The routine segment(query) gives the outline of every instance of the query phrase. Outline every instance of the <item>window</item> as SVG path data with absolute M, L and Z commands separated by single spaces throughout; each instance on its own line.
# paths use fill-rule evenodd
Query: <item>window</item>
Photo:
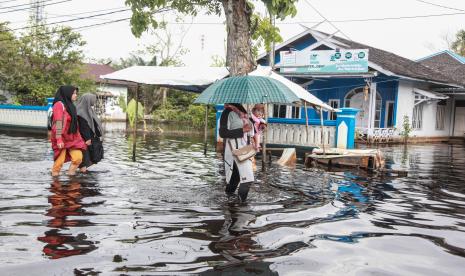
M 374 122 L 374 126 L 375 128 L 379 128 L 381 127 L 380 125 L 381 111 L 382 103 L 381 98 L 378 98 L 377 96 L 376 102 L 375 117 Z
M 443 100 L 437 103 L 436 118 L 436 129 L 439 130 L 444 130 L 445 126 L 445 116 L 446 102 L 447 101 Z
M 291 107 L 291 118 L 295 118 L 299 119 L 301 117 L 300 114 L 300 107 L 292 106 Z
M 338 99 L 330 99 L 328 102 L 329 105 L 334 108 L 337 109 L 339 108 L 340 100 Z M 337 114 L 334 112 L 328 112 L 328 120 L 336 120 L 337 118 Z
M 301 111 L 300 107 L 295 106 L 279 105 L 273 105 L 273 110 L 272 114 L 274 118 L 285 118 L 300 119 L 301 117 Z
M 392 128 L 394 125 L 394 102 L 392 101 L 388 101 L 386 102 L 385 123 L 385 127 L 388 128 Z
M 273 117 L 276 118 L 286 118 L 286 105 L 273 105 Z
M 412 124 L 412 128 L 415 129 L 421 129 L 422 127 L 422 120 L 423 108 L 423 104 L 420 103 L 420 104 L 415 105 L 414 110 L 413 108 Z

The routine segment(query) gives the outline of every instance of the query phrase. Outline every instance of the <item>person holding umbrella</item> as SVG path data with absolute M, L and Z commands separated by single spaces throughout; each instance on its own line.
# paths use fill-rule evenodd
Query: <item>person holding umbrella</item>
M 217 81 L 204 90 L 194 102 L 200 104 L 224 104 L 225 108 L 221 115 L 219 127 L 219 136 L 223 138 L 224 144 L 224 159 L 226 178 L 227 183 L 226 190 L 226 194 L 233 194 L 238 187 L 239 198 L 242 202 L 246 201 L 250 186 L 254 181 L 253 167 L 251 159 L 257 151 L 251 143 L 251 137 L 254 136 L 252 124 L 245 109 L 241 104 L 291 104 L 298 103 L 300 100 L 291 89 L 287 87 L 282 83 L 269 77 L 261 76 L 247 76 L 234 76 Z
M 241 161 L 235 156 L 233 154 L 233 150 L 241 149 L 251 143 L 251 137 L 253 137 L 253 128 L 249 120 L 247 112 L 241 104 L 231 103 L 225 104 L 225 108 L 220 119 L 219 134 L 224 140 L 224 162 L 227 186 L 225 190 L 228 195 L 234 194 L 237 188 L 240 201 L 245 202 L 247 198 L 250 187 L 254 180 L 252 160 L 248 159 Z

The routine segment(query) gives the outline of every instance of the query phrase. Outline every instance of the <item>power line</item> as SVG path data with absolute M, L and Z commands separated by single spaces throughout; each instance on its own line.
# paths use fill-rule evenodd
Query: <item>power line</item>
M 11 2 L 21 1 L 19 0 L 8 0 L 6 1 L 1 1 L 0 4 Z
M 32 4 L 28 3 L 27 4 L 23 4 L 10 6 L 4 7 L 0 7 L 0 10 L 6 9 L 10 9 L 24 6 L 29 6 Z M 45 2 L 55 1 L 53 0 L 42 0 L 44 1 L 41 1 L 37 4 L 47 3 Z
M 351 41 L 353 40 L 343 32 L 334 24 L 329 20 L 317 9 L 311 4 L 309 0 L 305 0 L 306 3 L 316 12 L 325 20 L 338 31 L 347 38 Z
M 113 8 L 105 9 L 90 11 L 83 12 L 71 14 L 58 14 L 46 13 L 49 15 L 54 15 L 50 17 L 48 16 L 47 15 L 47 19 L 50 19 L 64 17 L 72 17 L 78 15 L 94 13 L 99 12 L 111 11 L 120 9 L 124 9 L 126 7 L 116 7 L 118 8 Z M 19 21 L 17 21 L 9 22 L 12 24 L 28 22 L 30 20 L 23 20 Z
M 396 20 L 411 19 L 423 18 L 436 17 L 450 16 L 465 15 L 465 12 L 458 12 L 456 13 L 449 13 L 435 14 L 423 15 L 405 16 L 393 17 L 373 18 L 351 19 L 336 20 L 332 20 L 332 22 L 341 23 L 359 22 L 382 21 Z M 193 25 L 224 25 L 224 22 L 195 22 L 191 23 L 183 22 L 166 22 L 167 24 L 178 25 L 182 25 L 186 24 Z M 106 9 L 70 14 L 59 15 L 50 18 L 71 17 L 71 16 L 85 14 L 103 11 L 108 11 L 125 8 L 123 6 L 118 8 Z M 293 22 L 278 22 L 275 24 L 282 25 L 307 24 L 321 23 L 321 21 L 295 21 Z M 10 23 L 19 23 L 26 22 L 28 21 L 16 21 Z
M 67 14 L 63 15 L 50 13 L 46 13 L 49 15 L 53 15 L 50 17 L 47 18 L 50 19 L 51 19 L 63 17 L 72 17 L 76 18 L 76 16 L 84 14 L 94 13 L 99 12 L 112 11 L 126 8 L 124 7 L 120 7 L 116 8 L 106 9 L 91 11 L 78 13 L 72 14 Z M 95 19 L 107 20 L 111 20 L 113 19 L 105 18 L 96 18 Z M 129 8 L 128 11 L 130 10 Z
M 25 29 L 33 28 L 41 26 L 51 25 L 55 25 L 57 24 L 70 22 L 75 21 L 88 19 L 93 18 L 100 16 L 106 15 L 119 13 L 128 11 L 131 9 L 125 9 L 121 10 L 115 11 L 110 12 L 92 15 L 84 17 L 78 17 L 76 18 L 59 21 L 48 23 L 31 26 L 22 27 L 13 29 L 9 29 L 9 31 L 15 31 Z
M 4 14 L 20 11 L 26 10 L 30 10 L 31 8 L 32 7 L 28 7 L 24 8 L 11 10 L 0 12 L 0 14 Z M 73 1 L 71 0 L 65 0 L 61 1 L 52 3 L 47 3 L 42 6 L 47 6 L 63 3 Z M 51 1 L 53 0 L 48 0 Z
M 433 14 L 427 15 L 408 16 L 396 17 L 374 18 L 357 19 L 341 20 L 335 20 L 332 22 L 356 22 L 379 21 L 389 20 L 406 19 L 422 18 L 433 17 L 448 16 L 459 15 L 464 15 L 465 12 L 458 13 Z M 51 25 L 68 22 L 83 20 L 90 18 L 96 18 L 96 17 L 112 13 L 123 12 L 121 9 L 120 11 L 104 13 L 102 14 L 93 15 L 86 17 L 79 17 L 74 19 L 66 20 L 59 21 L 46 24 L 47 25 Z M 193 25 L 224 25 L 224 22 L 193 22 L 189 23 L 181 22 L 167 22 L 167 24 L 180 25 L 186 24 Z M 118 22 L 130 19 L 130 17 L 121 19 L 113 20 L 99 24 L 94 25 L 92 24 L 76 28 L 78 29 L 104 25 Z M 282 22 L 276 24 L 281 24 L 285 25 L 290 24 L 295 24 L 318 23 L 315 21 L 302 21 L 300 22 Z M 58 15 L 61 17 L 75 15 L 90 13 L 101 11 L 105 11 L 112 10 L 117 8 L 111 9 L 106 9 L 79 13 L 66 15 Z M 12 31 L 29 28 L 31 27 L 21 27 L 10 30 Z M 62 1 L 63 2 L 71 1 L 72 0 Z M 56 2 L 52 4 L 60 3 L 61 2 Z
M 446 6 L 438 4 L 437 4 L 430 2 L 422 0 L 415 0 L 415 1 L 430 5 L 443 8 L 452 10 L 465 12 L 465 10 L 451 7 Z
M 331 21 L 333 22 L 339 23 L 358 22 L 381 21 L 390 20 L 412 19 L 420 18 L 439 17 L 446 16 L 465 15 L 465 12 L 458 12 L 456 13 L 452 13 L 434 14 L 424 15 L 408 16 L 392 17 L 374 18 L 356 19 L 336 20 Z M 301 22 L 281 22 L 276 24 L 309 24 L 320 23 L 317 21 L 303 21 Z
M 425 15 L 405 16 L 393 17 L 373 18 L 351 19 L 332 20 L 331 22 L 340 23 L 360 22 L 381 21 L 395 20 L 410 19 L 422 18 L 437 17 L 450 16 L 465 15 L 465 12 L 456 12 L 458 13 L 453 13 L 433 14 Z M 322 23 L 328 21 L 327 20 L 323 21 L 304 21 L 282 22 L 276 22 L 277 25 L 283 25 L 306 24 L 317 24 Z M 224 22 L 195 22 L 191 24 L 197 25 L 224 25 Z M 165 22 L 168 24 L 177 25 L 190 24 L 185 22 Z
M 72 31 L 81 30 L 92 28 L 115 23 L 126 21 L 131 19 L 131 17 L 125 17 L 127 18 L 123 18 L 109 21 L 100 23 L 91 24 L 72 28 L 70 28 Z M 57 30 L 55 31 L 51 31 L 47 32 L 37 33 L 36 34 L 23 36 L 24 37 L 37 37 L 46 35 L 51 34 L 53 34 L 61 32 L 61 30 Z M 152 14 L 165 12 L 171 10 L 170 8 L 162 8 L 152 13 Z M 5 39 L 1 39 L 0 42 L 4 41 L 13 40 L 17 38 L 7 38 Z

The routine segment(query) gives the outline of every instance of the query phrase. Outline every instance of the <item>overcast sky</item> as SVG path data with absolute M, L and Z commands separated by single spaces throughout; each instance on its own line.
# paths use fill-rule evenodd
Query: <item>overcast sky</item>
M 282 22 L 277 22 L 284 40 L 304 31 L 302 24 L 310 27 L 323 20 L 322 16 L 333 22 L 336 28 L 327 22 L 322 24 L 316 29 L 332 33 L 339 29 L 338 36 L 346 36 L 355 41 L 392 52 L 411 59 L 416 59 L 446 48 L 444 36 L 448 35 L 452 38 L 459 29 L 465 29 L 465 0 L 459 0 L 325 0 L 299 0 L 297 5 L 298 11 L 297 15 Z M 190 51 L 183 58 L 185 65 L 211 64 L 211 56 L 216 55 L 224 56 L 226 31 L 223 23 L 225 17 L 200 15 L 195 18 L 184 17 L 185 24 L 169 24 L 178 42 L 183 31 L 187 31 L 182 45 Z M 156 38 L 147 34 L 139 40 L 131 34 L 128 20 L 108 25 L 79 30 L 87 42 L 85 53 L 88 58 L 113 58 L 126 57 L 131 52 L 141 49 Z M 45 6 L 47 21 L 52 22 L 114 11 L 124 8 L 124 0 L 72 0 L 67 2 Z M 18 5 L 28 4 L 30 0 L 0 0 L 0 21 L 10 21 L 12 29 L 24 26 L 29 15 L 28 11 L 19 11 L 11 12 L 11 10 L 27 7 Z M 130 11 L 110 14 L 94 18 L 65 23 L 72 27 L 76 27 L 129 17 Z M 371 19 L 447 14 L 457 14 L 455 15 L 402 19 L 390 19 L 366 21 L 348 21 L 352 20 Z M 60 2 L 65 0 L 42 0 L 47 3 Z M 450 7 L 448 8 L 431 5 L 424 2 Z M 174 22 L 173 17 L 168 16 L 168 22 Z M 260 5 L 257 0 L 257 9 L 262 10 Z M 310 4 L 316 8 L 321 15 L 312 8 Z M 93 13 L 79 14 L 79 13 L 98 11 Z M 13 9 L 4 7 L 19 6 Z M 204 40 L 202 48 L 202 37 Z M 71 14 L 75 15 L 63 17 Z

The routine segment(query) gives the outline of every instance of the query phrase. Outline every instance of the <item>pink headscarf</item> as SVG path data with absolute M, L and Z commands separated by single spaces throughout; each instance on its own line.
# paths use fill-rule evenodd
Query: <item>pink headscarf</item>
M 229 104 L 226 104 L 224 105 L 226 109 L 229 109 L 236 113 L 241 119 L 243 121 L 244 125 L 249 124 L 248 116 L 247 113 L 244 112 L 240 110 L 240 109 L 233 105 Z
M 251 124 L 250 123 L 247 113 L 242 111 L 237 107 L 235 105 L 229 104 L 224 104 L 225 108 L 230 110 L 234 112 L 240 117 L 243 122 L 243 126 Z M 244 136 L 243 138 L 246 142 L 248 133 L 244 133 Z

